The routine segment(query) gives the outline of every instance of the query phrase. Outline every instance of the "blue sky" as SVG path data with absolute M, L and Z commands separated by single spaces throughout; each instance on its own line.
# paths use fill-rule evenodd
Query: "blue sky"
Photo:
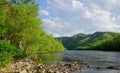
M 63 36 L 73 36 L 74 34 L 81 33 L 93 33 L 97 31 L 105 31 L 120 32 L 120 0 L 36 0 L 36 2 L 40 4 L 39 16 L 42 20 L 43 24 L 43 26 L 48 34 L 51 34 L 56 37 Z

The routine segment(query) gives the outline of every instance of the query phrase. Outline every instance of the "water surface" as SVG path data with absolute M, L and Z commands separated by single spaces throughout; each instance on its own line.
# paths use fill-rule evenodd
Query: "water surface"
M 81 72 L 80 71 L 72 72 L 75 73 L 120 73 L 120 52 L 108 52 L 98 51 L 82 50 L 69 50 L 71 51 L 67 51 L 60 53 L 55 53 L 47 54 L 43 54 L 40 56 L 43 60 L 43 62 L 48 64 L 55 63 L 60 61 L 71 62 L 78 59 L 84 60 L 93 66 L 93 68 L 91 69 L 87 69 Z M 107 67 L 112 67 L 115 69 L 107 69 Z

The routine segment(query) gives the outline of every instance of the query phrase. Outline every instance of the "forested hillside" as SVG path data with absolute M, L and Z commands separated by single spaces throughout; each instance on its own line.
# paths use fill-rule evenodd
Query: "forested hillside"
M 70 50 L 81 49 L 94 49 L 92 48 L 100 50 L 99 49 L 98 47 L 97 49 L 97 46 L 102 44 L 106 42 L 107 43 L 106 41 L 111 40 L 113 40 L 113 37 L 115 41 L 115 38 L 118 34 L 119 36 L 119 33 L 107 32 L 96 32 L 92 34 L 82 34 L 84 33 L 77 34 L 71 37 L 63 37 L 57 38 L 58 40 L 62 42 L 65 47 Z M 106 48 L 102 48 L 103 50 Z
M 112 39 L 104 41 L 104 42 L 99 45 L 91 47 L 90 49 L 94 50 L 98 50 L 111 51 L 120 51 L 120 35 L 118 35 Z
M 31 55 L 37 53 L 44 52 L 53 52 L 64 51 L 65 49 L 61 43 L 56 40 L 51 36 L 47 35 L 44 31 L 44 30 L 42 26 L 42 21 L 38 16 L 39 5 L 35 3 L 35 0 L 0 0 L 0 66 L 4 66 L 12 60 L 12 58 L 17 58 L 22 57 L 27 55 Z

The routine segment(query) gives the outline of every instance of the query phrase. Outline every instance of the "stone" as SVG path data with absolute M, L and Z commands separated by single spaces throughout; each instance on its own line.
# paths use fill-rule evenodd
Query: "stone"
M 18 73 L 27 73 L 27 71 L 25 70 L 23 70 Z

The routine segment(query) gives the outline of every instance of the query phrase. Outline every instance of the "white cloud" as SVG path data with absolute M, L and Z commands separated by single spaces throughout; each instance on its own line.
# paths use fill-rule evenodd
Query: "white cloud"
M 118 14 L 117 19 L 120 20 L 120 15 L 119 16 Z
M 83 3 L 81 3 L 81 2 L 76 0 L 72 0 L 72 5 L 74 9 L 84 8 L 83 7 Z
M 45 27 L 45 31 L 49 34 L 51 34 L 56 37 L 57 36 L 71 36 L 80 32 L 82 32 L 80 33 L 84 32 L 84 30 L 79 28 L 80 27 L 74 26 L 74 27 L 73 29 L 73 25 L 67 22 L 53 21 L 55 20 L 47 19 L 43 19 L 43 26 Z
M 49 15 L 52 14 L 52 15 L 47 18 L 44 18 L 43 20 L 43 24 L 46 29 L 46 31 L 50 31 L 51 33 L 56 35 L 57 37 L 59 33 L 59 36 L 67 35 L 68 36 L 79 33 L 83 32 L 87 33 L 85 32 L 89 33 L 97 31 L 120 31 L 120 25 L 117 24 L 120 24 L 120 4 L 120 0 L 104 0 L 106 1 L 100 0 L 46 0 L 50 11 L 52 13 L 48 13 Z M 43 13 L 45 13 L 47 15 L 47 12 L 44 11 Z
M 49 15 L 49 11 L 45 10 L 40 10 L 39 13 L 47 16 Z
M 118 9 L 120 6 L 119 2 L 120 4 L 120 0 L 107 0 L 107 2 L 105 2 L 105 3 L 107 7 L 108 8 L 112 9 L 110 7 L 117 9 L 116 8 Z
M 110 11 L 104 10 L 100 8 L 100 7 L 96 5 L 92 5 L 92 8 L 94 8 L 89 10 L 88 8 L 88 11 L 85 12 L 85 17 L 91 19 L 91 20 L 93 24 L 94 25 L 100 29 L 102 29 L 112 31 L 116 30 L 116 29 L 118 26 L 115 21 L 115 17 L 113 20 L 112 13 Z
M 48 30 L 55 31 L 59 31 L 59 30 L 64 28 L 64 25 L 58 22 L 52 21 L 54 20 L 47 19 L 43 19 L 43 26 Z
M 120 9 L 120 3 L 119 5 L 120 1 L 120 0 L 104 0 L 106 1 L 100 0 L 83 0 L 86 2 L 84 3 L 91 4 L 92 3 L 93 5 L 93 3 L 98 5 L 104 9 L 111 10 Z

